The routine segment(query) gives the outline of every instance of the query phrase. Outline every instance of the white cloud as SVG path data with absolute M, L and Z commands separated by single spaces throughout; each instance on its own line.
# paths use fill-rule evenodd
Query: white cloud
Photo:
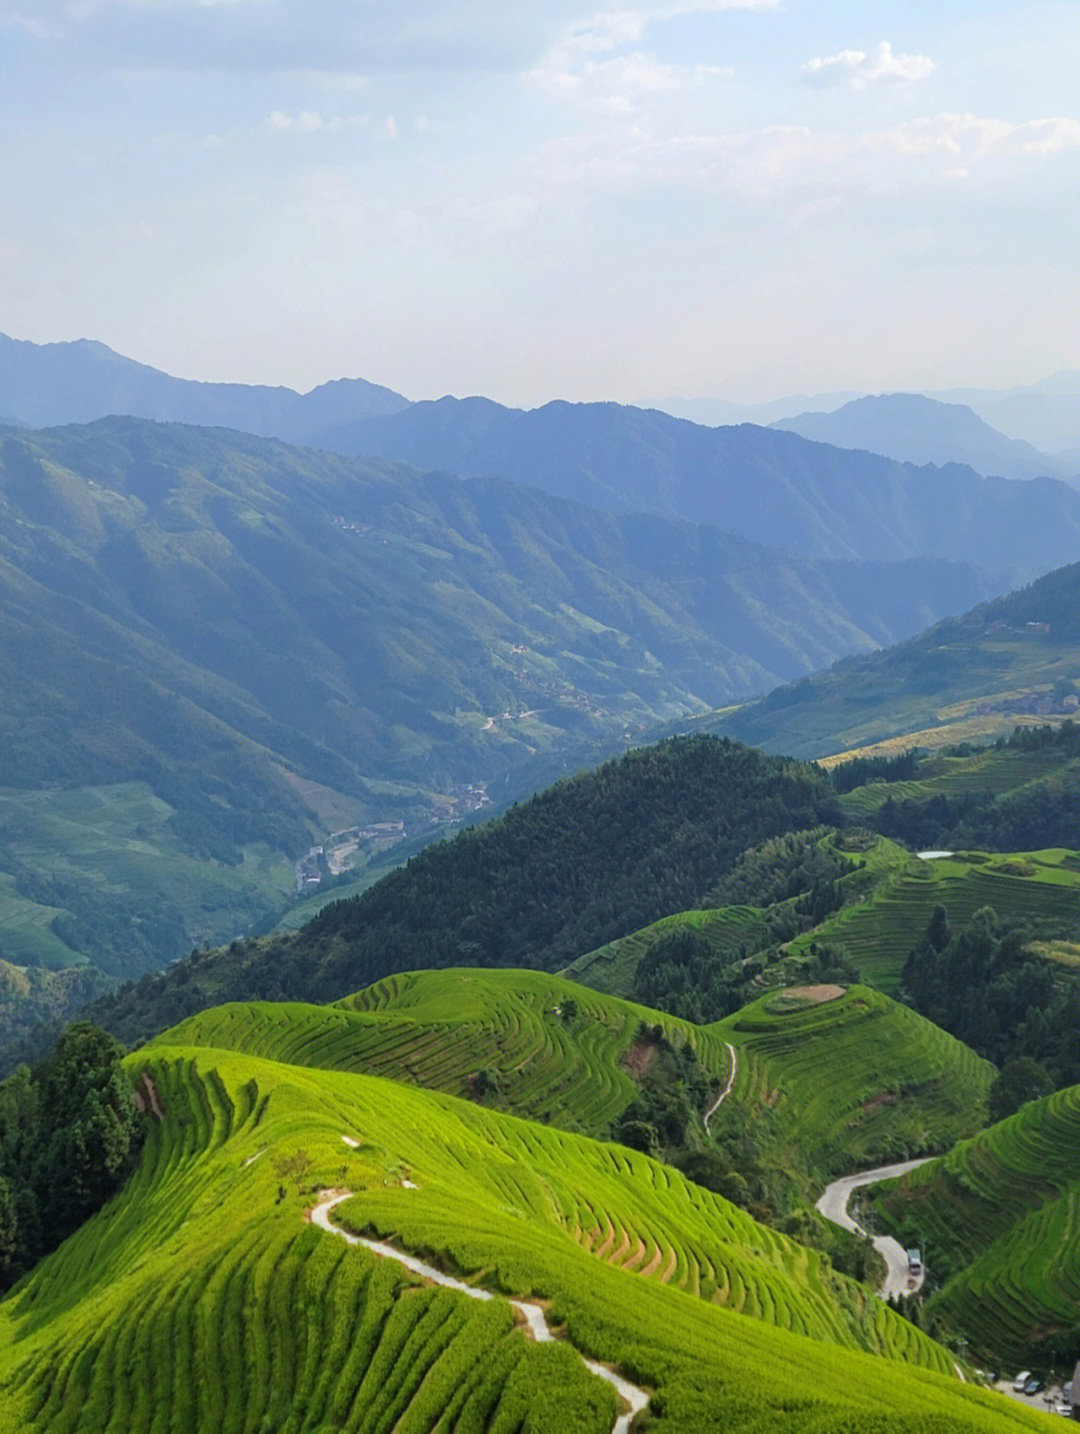
M 529 83 L 553 99 L 571 101 L 586 108 L 627 115 L 652 99 L 692 92 L 711 79 L 732 73 L 724 68 L 705 65 L 686 66 L 664 63 L 641 50 L 605 60 L 582 59 L 552 52 L 544 66 L 530 73 Z
M 345 129 L 353 129 L 367 127 L 370 118 L 366 115 L 331 116 L 327 118 L 317 112 L 304 110 L 292 114 L 275 109 L 267 118 L 266 127 L 273 134 L 296 133 L 309 134 L 321 131 L 336 132 Z
M 732 73 L 729 68 L 706 64 L 689 65 L 666 63 L 640 47 L 649 25 L 683 14 L 734 8 L 771 8 L 776 0 L 701 0 L 642 9 L 614 9 L 597 13 L 566 25 L 539 65 L 526 75 L 528 85 L 553 99 L 567 101 L 595 111 L 625 115 L 656 98 L 690 93 L 711 79 Z
M 925 55 L 911 54 L 897 55 L 893 53 L 891 43 L 883 40 L 872 53 L 856 50 L 846 50 L 831 56 L 812 59 L 802 66 L 800 73 L 806 82 L 821 86 L 847 85 L 853 88 L 863 88 L 878 82 L 908 82 L 926 78 L 935 68 L 934 61 Z
M 1080 121 L 1067 117 L 1048 117 L 1017 124 L 1003 120 L 971 114 L 942 113 L 908 122 L 889 131 L 865 137 L 865 148 L 890 151 L 906 157 L 941 156 L 948 162 L 948 175 L 959 177 L 967 176 L 975 166 L 991 161 L 1004 161 L 1028 156 L 1049 157 L 1080 148 Z

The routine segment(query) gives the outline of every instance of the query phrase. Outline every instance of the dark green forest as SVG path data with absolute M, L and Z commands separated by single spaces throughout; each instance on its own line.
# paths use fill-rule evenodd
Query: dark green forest
M 0 1291 L 8 1287 L 41 1256 L 56 1247 L 117 1190 L 133 1164 L 141 1139 L 141 1127 L 129 1081 L 121 1067 L 122 1049 L 111 1036 L 87 1023 L 71 1025 L 46 1058 L 31 1068 L 22 1065 L 0 1085 Z
M 132 982 L 92 1006 L 92 1017 L 130 1044 L 216 1001 L 248 998 L 334 1000 L 393 971 L 459 965 L 536 967 L 556 971 L 589 949 L 678 910 L 700 905 L 746 849 L 796 827 L 810 829 L 838 823 L 840 810 L 829 778 L 815 766 L 764 755 L 724 739 L 691 736 L 643 748 L 557 785 L 489 822 L 427 849 L 359 897 L 331 905 L 296 935 L 235 942 L 223 951 L 197 953 L 164 973 Z

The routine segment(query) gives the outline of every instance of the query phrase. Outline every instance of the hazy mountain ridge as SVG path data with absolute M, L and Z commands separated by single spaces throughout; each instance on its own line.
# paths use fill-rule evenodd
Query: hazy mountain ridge
M 89 340 L 40 345 L 0 335 L 0 401 L 5 420 L 33 427 L 88 422 L 113 414 L 232 428 L 261 435 L 297 440 L 306 433 L 366 413 L 385 413 L 408 405 L 408 400 L 386 388 L 360 379 L 341 379 L 325 383 L 303 395 L 285 387 L 183 380 L 120 355 L 100 342 Z
M 1052 478 L 1024 483 L 983 476 L 956 464 L 915 466 L 880 456 L 813 442 L 783 430 L 744 425 L 709 430 L 663 413 L 606 404 L 552 403 L 531 411 L 506 409 L 487 400 L 445 398 L 312 437 L 319 446 L 466 474 L 494 474 L 614 511 L 639 510 L 715 527 L 810 557 L 893 561 L 914 556 L 946 557 L 975 563 L 1016 583 L 1072 559 L 1080 546 L 1080 494 Z
M 972 409 L 962 404 L 946 404 L 919 393 L 893 393 L 856 399 L 833 411 L 808 411 L 776 421 L 770 426 L 799 434 L 808 439 L 845 448 L 865 450 L 911 464 L 962 464 L 980 473 L 1025 480 L 1041 476 L 1071 478 L 1077 470 L 1062 456 L 1045 455 L 1026 442 L 1006 437 L 980 419 Z

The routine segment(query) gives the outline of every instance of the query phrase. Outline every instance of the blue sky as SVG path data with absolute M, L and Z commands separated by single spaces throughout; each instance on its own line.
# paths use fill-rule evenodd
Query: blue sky
M 1080 364 L 1080 7 L 1072 0 L 821 3 L 817 0 L 661 0 L 616 4 L 315 0 L 0 0 L 0 331 L 39 342 L 87 336 L 182 376 L 310 386 L 335 376 L 363 376 L 414 397 L 476 393 L 527 406 L 557 397 L 641 402 L 674 394 L 760 400 L 793 391 L 1011 385 Z

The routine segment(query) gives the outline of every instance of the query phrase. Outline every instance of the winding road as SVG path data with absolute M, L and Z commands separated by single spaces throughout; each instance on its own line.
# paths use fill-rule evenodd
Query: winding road
M 725 1042 L 730 1056 L 730 1069 L 728 1079 L 726 1084 L 704 1116 L 703 1120 L 705 1132 L 709 1134 L 709 1122 L 719 1107 L 731 1092 L 736 1078 L 737 1070 L 737 1056 L 735 1048 L 730 1042 Z
M 848 1204 L 855 1190 L 888 1179 L 901 1176 L 923 1164 L 931 1157 L 917 1159 L 875 1168 L 844 1177 L 830 1184 L 816 1203 L 816 1208 L 827 1219 L 844 1229 L 865 1236 L 869 1233 L 848 1213 Z M 879 1292 L 882 1298 L 911 1293 L 922 1286 L 924 1271 L 915 1276 L 910 1275 L 906 1251 L 896 1240 L 888 1236 L 870 1237 L 874 1247 L 885 1261 L 887 1268 L 886 1278 Z
M 353 1194 L 350 1190 L 333 1194 L 316 1205 L 310 1213 L 311 1222 L 319 1228 L 354 1245 L 361 1245 L 378 1256 L 396 1261 L 414 1274 L 476 1300 L 487 1301 L 500 1297 L 487 1290 L 467 1284 L 427 1263 L 388 1244 L 355 1235 L 332 1223 L 330 1215 L 334 1208 Z M 629 1407 L 618 1415 L 612 1427 L 611 1434 L 628 1434 L 633 1417 L 648 1406 L 649 1394 L 600 1362 L 582 1357 L 587 1368 L 614 1388 L 618 1397 Z M 542 1306 L 511 1298 L 509 1302 L 522 1317 L 533 1339 L 538 1342 L 553 1341 L 554 1337 Z

